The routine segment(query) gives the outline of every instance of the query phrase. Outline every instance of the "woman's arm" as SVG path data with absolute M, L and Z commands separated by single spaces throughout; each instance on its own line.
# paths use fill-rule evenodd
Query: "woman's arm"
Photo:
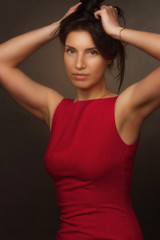
M 120 40 L 119 38 L 121 35 L 121 40 L 126 42 L 144 51 L 150 55 L 158 60 L 160 60 L 160 34 L 148 32 L 141 31 L 135 30 L 130 29 L 126 28 L 125 29 L 121 28 L 122 30 L 120 35 L 118 31 L 116 37 Z
M 127 143 L 131 143 L 134 142 L 138 135 L 142 124 L 145 118 L 160 106 L 160 67 L 140 81 L 136 83 L 129 87 L 121 93 L 118 99 L 116 104 L 116 108 L 117 124 L 118 130 L 122 138 L 126 140 Z M 124 31 L 118 22 L 117 11 L 116 9 L 110 6 L 102 6 L 100 10 L 95 13 L 96 18 L 101 17 L 102 24 L 107 34 L 114 38 L 132 45 L 144 51 L 148 54 L 157 59 L 160 60 L 160 34 L 153 33 L 134 30 L 125 28 Z
M 159 45 L 160 39 L 160 34 L 153 33 L 140 31 L 135 30 L 121 27 L 118 21 L 117 9 L 111 6 L 102 6 L 100 10 L 94 13 L 97 18 L 101 17 L 102 24 L 107 34 L 114 38 L 127 43 L 133 45 L 138 48 L 139 48 L 158 60 L 160 60 L 160 43 Z
M 145 118 L 157 108 L 160 106 L 160 67 L 157 68 L 157 69 L 152 72 L 147 76 L 145 78 L 126 89 L 122 94 L 123 97 L 126 102 L 128 102 L 128 108 L 131 112 L 138 113 L 137 116 L 138 116 L 140 121 L 142 122 Z M 160 34 L 148 32 L 139 31 L 130 29 L 126 29 L 120 28 L 119 32 L 115 33 L 115 38 L 116 38 L 134 46 L 142 50 L 151 56 L 158 60 L 160 60 Z
M 27 76 L 20 70 L 18 69 L 18 65 L 30 56 L 31 54 L 44 45 L 56 38 L 58 34 L 58 29 L 60 22 L 63 18 L 58 21 L 52 24 L 30 32 L 23 34 L 12 39 L 0 45 L 0 83 L 9 94 L 23 107 L 27 110 L 34 115 L 47 123 L 51 127 L 52 118 L 55 110 L 60 101 L 63 99 L 63 96 L 54 90 L 37 83 L 32 80 Z M 64 17 L 70 14 L 76 10 L 78 5 L 74 5 L 76 6 L 71 7 Z
M 50 126 L 51 124 L 50 116 L 52 112 L 58 103 L 63 97 L 55 91 L 33 81 L 21 71 L 16 67 L 34 52 L 42 46 L 52 40 L 57 36 L 56 31 L 59 25 L 59 21 L 50 25 L 24 34 L 16 37 L 0 45 L 0 83 L 9 94 L 23 107 L 31 113 L 37 117 L 44 121 Z
M 9 67 L 15 67 L 17 66 L 34 52 L 42 46 L 57 37 L 57 35 L 56 30 L 57 30 L 59 26 L 59 22 L 56 22 L 50 25 L 21 35 L 13 38 L 0 45 L 0 64 L 3 64 L 8 66 Z

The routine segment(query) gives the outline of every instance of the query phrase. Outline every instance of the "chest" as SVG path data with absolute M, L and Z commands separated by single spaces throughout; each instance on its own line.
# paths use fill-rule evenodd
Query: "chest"
M 78 176 L 84 179 L 97 179 L 107 173 L 114 172 L 112 171 L 118 167 L 117 157 L 121 157 L 116 149 L 114 138 L 115 136 L 115 127 L 112 109 L 105 105 L 100 108 L 94 108 L 91 106 L 80 107 L 76 108 L 66 109 L 63 113 L 59 114 L 53 126 L 52 133 L 45 158 L 46 160 L 47 167 L 53 175 L 55 179 L 61 176 L 59 175 L 74 177 Z

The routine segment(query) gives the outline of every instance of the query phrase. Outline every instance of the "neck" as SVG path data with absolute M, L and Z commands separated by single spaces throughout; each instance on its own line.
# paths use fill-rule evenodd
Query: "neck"
M 102 86 L 96 86 L 95 88 L 83 89 L 79 89 L 78 87 L 77 91 L 77 95 L 75 99 L 75 101 L 82 100 L 86 100 L 95 99 L 102 98 L 110 94 L 111 93 L 107 87 L 105 82 L 104 84 L 100 85 Z

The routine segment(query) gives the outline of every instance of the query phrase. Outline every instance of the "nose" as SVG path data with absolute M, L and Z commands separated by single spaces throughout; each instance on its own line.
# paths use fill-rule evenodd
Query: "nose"
M 82 54 L 78 54 L 80 55 L 77 55 L 75 66 L 78 70 L 84 69 L 86 67 L 86 63 L 85 58 Z

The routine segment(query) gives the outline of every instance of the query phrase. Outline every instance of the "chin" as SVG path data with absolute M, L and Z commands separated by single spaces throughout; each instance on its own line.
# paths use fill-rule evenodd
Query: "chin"
M 92 84 L 85 82 L 80 81 L 78 82 L 74 83 L 76 82 L 72 83 L 74 82 L 71 83 L 75 86 L 74 87 L 81 89 L 85 89 L 83 90 L 87 89 L 86 90 L 91 88 L 94 86 Z
M 96 87 L 94 86 L 98 84 L 97 83 L 85 80 L 71 80 L 71 84 L 72 83 L 74 87 L 81 89 L 85 89 L 83 90 L 87 89 L 85 90 L 90 89 L 94 87 Z

